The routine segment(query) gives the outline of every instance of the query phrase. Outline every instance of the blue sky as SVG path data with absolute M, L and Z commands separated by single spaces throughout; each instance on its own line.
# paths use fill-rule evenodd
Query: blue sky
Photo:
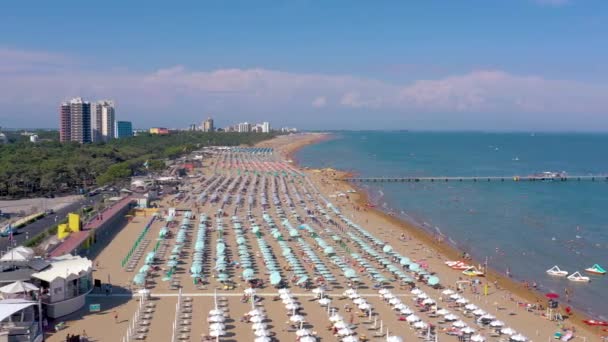
M 74 96 L 116 99 L 120 118 L 133 120 L 136 126 L 181 126 L 200 121 L 210 113 L 220 122 L 270 120 L 277 125 L 294 125 L 305 128 L 320 128 L 489 129 L 605 130 L 608 126 L 608 80 L 608 43 L 608 2 L 600 0 L 338 1 L 180 1 L 178 5 L 164 1 L 108 1 L 91 3 L 78 1 L 39 2 L 35 8 L 22 2 L 0 4 L 0 116 L 2 126 L 20 127 L 32 125 L 32 119 L 41 126 L 55 127 L 58 102 Z

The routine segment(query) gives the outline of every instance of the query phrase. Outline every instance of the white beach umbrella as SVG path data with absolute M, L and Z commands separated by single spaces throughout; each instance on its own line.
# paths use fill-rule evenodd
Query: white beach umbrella
M 471 338 L 471 341 L 476 342 L 484 342 L 485 340 L 485 339 L 482 335 L 478 334 L 477 335 L 473 335 Z
M 379 293 L 379 294 L 383 295 L 383 294 L 391 292 L 387 289 L 385 288 L 383 288 L 378 291 Z
M 509 327 L 508 327 L 500 330 L 500 333 L 505 335 L 509 335 L 510 336 L 516 334 L 516 331 L 513 329 Z
M 389 293 L 382 294 L 382 297 L 385 299 L 390 299 L 394 297 L 394 295 L 392 293 L 388 292 Z
M 223 315 L 223 310 L 219 309 L 213 309 L 209 311 L 209 315 L 212 316 Z
M 296 331 L 296 335 L 300 337 L 305 336 L 311 335 L 311 331 L 307 329 L 300 329 Z
M 523 342 L 527 341 L 527 338 L 524 336 L 520 334 L 517 334 L 510 337 L 510 339 L 514 341 Z
M 402 337 L 396 336 L 392 336 L 388 337 L 386 341 L 389 342 L 402 342 L 404 341 Z
M 224 336 L 226 333 L 226 331 L 222 330 L 211 330 L 209 333 L 209 335 L 213 337 L 217 337 Z
M 466 309 L 470 311 L 473 311 L 478 309 L 478 307 L 474 304 L 468 304 L 465 306 L 465 310 Z
M 418 288 L 415 288 L 410 292 L 415 295 L 418 295 L 424 292 Z
M 315 294 L 319 294 L 323 293 L 323 289 L 321 288 L 315 288 L 311 291 Z
M 426 305 L 430 305 L 435 303 L 436 302 L 432 299 L 429 298 L 425 299 L 422 303 Z
M 281 288 L 283 289 L 279 289 L 278 292 L 280 294 L 289 294 L 290 292 L 290 290 L 286 288 Z
M 473 313 L 476 316 L 482 316 L 486 314 L 486 312 L 485 311 L 481 309 L 476 309 L 478 310 L 474 310 Z
M 212 316 L 211 315 L 208 319 L 208 322 L 216 323 L 220 323 L 225 321 L 225 320 L 224 316 L 216 315 Z
M 336 322 L 344 320 L 342 316 L 338 314 L 333 314 L 335 315 L 330 316 L 330 318 L 329 318 L 331 322 Z
M 421 293 L 417 295 L 417 299 L 424 299 L 422 300 L 429 298 L 427 294 L 425 293 Z
M 454 300 L 457 300 L 463 298 L 457 293 L 453 293 L 455 294 L 450 295 L 450 298 Z
M 428 324 L 422 321 L 418 321 L 413 324 L 413 327 L 417 329 L 424 329 L 428 327 Z
M 300 322 L 304 321 L 304 317 L 300 315 L 293 315 L 290 317 L 290 321 L 293 322 Z
M 450 313 L 450 314 L 445 315 L 444 318 L 447 321 L 454 321 L 458 320 L 458 316 Z
M 447 290 L 442 291 L 442 294 L 445 295 L 451 295 L 455 293 L 454 291 L 450 289 L 445 289 Z
M 351 299 L 355 299 L 360 297 L 361 296 L 357 293 L 351 293 L 353 294 L 349 294 L 348 297 Z
M 258 309 L 254 309 L 254 310 L 249 311 L 247 314 L 251 316 L 258 316 L 263 315 L 263 312 L 262 311 Z
M 261 316 L 259 315 L 257 316 L 253 316 L 248 320 L 252 323 L 260 323 L 265 319 Z
M 466 298 L 461 298 L 457 300 L 456 299 L 456 303 L 461 304 L 465 304 L 469 302 Z
M 460 320 L 453 322 L 452 325 L 453 326 L 457 328 L 464 328 L 466 325 L 466 323 Z
M 259 329 L 254 332 L 255 336 L 259 337 L 268 336 L 270 335 L 269 331 L 268 331 L 265 329 Z
M 343 321 L 337 321 L 339 322 L 335 322 L 333 326 L 337 329 L 343 329 L 348 327 L 346 323 Z
M 348 295 L 356 293 L 356 290 L 352 289 L 348 289 L 344 291 L 343 294 L 344 295 L 348 296 Z
M 358 304 L 358 308 L 362 310 L 369 310 L 371 307 L 371 305 L 367 303 L 363 303 L 359 305 Z
M 352 335 L 344 337 L 341 341 L 344 342 L 358 342 L 359 340 L 359 338 L 355 336 Z
M 461 330 L 462 333 L 467 334 L 472 334 L 476 331 L 475 330 L 467 326 L 462 329 Z
M 401 314 L 406 315 L 411 315 L 413 312 L 410 308 L 406 307 L 400 310 L 400 312 Z
M 244 290 L 244 293 L 248 295 L 252 295 L 256 293 L 255 289 L 251 288 L 248 288 Z
M 365 299 L 359 297 L 359 298 L 354 299 L 353 302 L 353 303 L 358 305 L 359 304 L 365 303 Z
M 450 314 L 450 312 L 444 308 L 442 308 L 440 309 L 436 312 L 438 315 L 446 315 Z
M 252 324 L 252 330 L 267 329 L 267 324 L 265 323 L 256 323 Z
M 329 304 L 331 301 L 331 300 L 327 298 L 323 298 L 318 301 L 321 306 L 325 306 Z
M 394 306 L 395 311 L 396 310 L 401 310 L 405 308 L 408 308 L 406 307 L 408 306 L 403 303 L 399 303 Z
M 351 335 L 353 334 L 353 330 L 352 330 L 348 328 L 344 328 L 337 331 L 340 336 L 344 336 Z
M 400 303 L 401 303 L 400 299 L 396 298 L 392 298 L 389 300 L 389 304 L 392 305 L 396 305 Z
M 495 320 L 495 321 L 490 322 L 490 326 L 495 327 L 500 327 L 504 326 L 504 322 L 503 322 L 499 320 Z
M 225 324 L 221 323 L 211 323 L 209 327 L 210 330 L 225 330 Z
M 488 313 L 485 314 L 480 317 L 480 319 L 485 319 L 494 320 L 496 317 L 490 314 L 486 314 Z
M 412 315 L 406 317 L 406 321 L 411 323 L 415 322 L 420 321 L 420 318 L 417 316 L 412 314 Z
M 270 342 L 272 341 L 270 337 L 264 336 L 260 337 L 256 337 L 254 341 L 255 342 Z
M 300 342 L 316 342 L 316 338 L 311 336 L 305 336 L 299 339 Z

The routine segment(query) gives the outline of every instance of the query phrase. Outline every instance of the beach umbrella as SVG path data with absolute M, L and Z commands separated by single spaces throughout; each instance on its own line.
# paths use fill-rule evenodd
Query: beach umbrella
M 444 319 L 447 321 L 456 321 L 458 318 L 459 317 L 453 314 L 448 314 L 444 316 Z
M 401 309 L 400 308 L 400 313 L 404 315 L 411 315 L 413 312 L 410 308 L 406 307 Z
M 418 321 L 413 324 L 414 328 L 419 329 L 424 329 L 428 327 L 428 324 L 422 321 Z
M 465 306 L 465 310 L 466 309 L 470 311 L 473 311 L 478 309 L 478 307 L 474 304 L 468 304 Z
M 353 330 L 352 330 L 348 328 L 344 328 L 337 331 L 340 336 L 345 336 L 352 335 L 354 333 Z
M 212 316 L 224 315 L 223 314 L 223 310 L 219 309 L 213 309 L 209 311 L 209 315 Z
M 447 290 L 442 291 L 442 294 L 445 295 L 451 295 L 455 293 L 454 291 L 450 289 L 445 289 Z
M 225 324 L 223 323 L 211 323 L 209 327 L 210 330 L 225 330 Z
M 389 342 L 403 342 L 403 338 L 402 338 L 398 336 L 392 336 L 388 337 L 386 341 Z
M 146 274 L 149 271 L 150 267 L 149 265 L 144 265 L 140 268 L 138 273 Z
M 484 342 L 485 340 L 485 339 L 482 335 L 478 334 L 477 335 L 473 335 L 471 338 L 471 341 L 476 342 Z
M 476 331 L 475 330 L 467 326 L 465 326 L 462 330 L 461 328 L 461 332 L 465 334 L 472 334 Z
M 411 323 L 415 322 L 420 321 L 420 318 L 418 316 L 414 315 L 411 315 L 406 317 L 406 321 Z
M 420 289 L 418 288 L 413 288 L 415 289 L 411 290 L 411 294 L 418 295 L 425 293 Z
M 266 329 L 267 328 L 267 324 L 265 323 L 253 323 L 252 326 L 252 330 Z
M 332 322 L 336 322 L 344 320 L 343 319 L 343 317 L 341 315 L 337 314 L 332 314 L 334 315 L 330 316 L 329 320 Z
M 431 286 L 433 286 L 439 284 L 439 278 L 435 276 L 432 276 L 427 279 L 427 284 Z
M 315 337 L 309 336 L 305 336 L 299 339 L 300 342 L 315 342 L 317 341 Z
M 450 314 L 450 313 L 447 309 L 443 308 L 441 309 L 439 309 L 436 313 L 439 315 L 445 316 L 446 315 Z
M 247 268 L 243 270 L 242 274 L 243 278 L 248 279 L 252 278 L 254 274 L 254 270 L 250 268 Z
M 523 342 L 527 341 L 527 338 L 524 336 L 520 334 L 518 334 L 510 337 L 510 341 L 511 340 L 519 342 Z
M 133 282 L 137 285 L 143 285 L 145 282 L 145 275 L 141 273 L 139 273 L 134 277 Z
M 277 285 L 281 282 L 281 278 L 280 273 L 275 271 L 276 272 L 271 273 L 269 278 L 270 280 L 271 285 Z
M 225 320 L 224 316 L 220 315 L 213 315 L 208 318 L 208 322 L 216 323 L 220 323 L 225 321 Z
M 333 254 L 335 253 L 334 248 L 330 246 L 328 246 L 324 248 L 324 254 L 328 255 Z
M 304 317 L 300 315 L 294 315 L 290 316 L 289 320 L 292 322 L 302 322 L 304 321 Z
M 256 337 L 254 340 L 254 342 L 270 342 L 272 341 L 270 337 L 266 336 L 262 336 L 260 337 Z
M 215 337 L 219 337 L 224 335 L 227 333 L 223 330 L 211 330 L 209 334 L 210 336 Z
M 408 268 L 412 271 L 416 272 L 416 271 L 420 270 L 420 265 L 416 263 L 413 263 L 409 265 Z
M 500 333 L 505 335 L 509 335 L 510 336 L 516 334 L 516 331 L 513 329 L 509 327 L 508 327 L 500 330 Z
M 268 336 L 271 334 L 265 329 L 257 329 L 259 330 L 255 330 L 254 334 L 258 337 Z
M 329 304 L 331 302 L 330 299 L 326 298 L 323 298 L 318 301 L 321 306 L 325 306 Z
M 466 326 L 466 323 L 460 320 L 459 320 L 455 322 L 451 325 L 458 328 L 462 328 Z
M 383 252 L 388 253 L 390 253 L 392 251 L 392 247 L 389 245 L 385 245 L 383 248 Z
M 264 318 L 260 315 L 256 315 L 258 316 L 253 316 L 248 320 L 252 323 L 259 323 L 263 322 Z
M 300 337 L 311 335 L 311 331 L 307 329 L 300 329 L 296 331 L 296 335 Z
M 495 327 L 502 327 L 504 324 L 505 323 L 499 320 L 495 320 L 495 321 L 490 322 L 490 326 Z
M 308 279 L 308 276 L 303 276 L 295 283 L 298 285 L 305 283 Z
M 478 310 L 474 310 L 473 313 L 476 316 L 482 316 L 486 314 L 486 312 L 485 311 L 481 309 L 476 309 Z
M 549 298 L 550 299 L 555 299 L 559 298 L 559 295 L 556 293 L 548 293 L 544 295 L 546 296 L 545 297 Z
M 345 270 L 344 268 L 344 276 L 347 278 L 355 278 L 356 276 L 356 271 L 350 268 L 346 268 Z

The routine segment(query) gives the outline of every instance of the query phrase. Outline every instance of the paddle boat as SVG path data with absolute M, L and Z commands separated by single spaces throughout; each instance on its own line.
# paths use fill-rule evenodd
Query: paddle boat
M 480 277 L 485 275 L 484 272 L 479 271 L 476 267 L 472 266 L 464 270 L 462 273 L 468 276 L 480 276 Z
M 606 274 L 606 270 L 603 269 L 600 265 L 596 264 L 593 265 L 593 266 L 586 269 L 585 270 L 586 272 L 597 275 L 604 275 Z
M 577 271 L 567 277 L 568 280 L 576 282 L 589 282 L 590 280 L 590 278 L 585 276 L 583 276 Z
M 458 270 L 465 270 L 471 267 L 471 265 L 469 265 L 463 262 L 458 262 L 458 263 L 450 267 L 453 269 Z
M 568 272 L 564 270 L 562 270 L 556 265 L 546 271 L 546 273 L 552 276 L 564 277 L 568 275 Z
M 448 260 L 443 263 L 449 267 L 452 267 L 458 264 L 458 263 L 462 263 L 462 261 L 460 261 Z

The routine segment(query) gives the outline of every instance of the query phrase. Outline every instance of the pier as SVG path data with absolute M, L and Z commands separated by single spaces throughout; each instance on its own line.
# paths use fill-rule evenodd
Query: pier
M 395 183 L 406 182 L 491 182 L 548 182 L 582 181 L 589 181 L 593 182 L 597 181 L 608 182 L 608 175 L 582 175 L 578 176 L 574 175 L 568 175 L 570 176 L 552 177 L 526 176 L 464 176 L 460 177 L 454 176 L 413 177 L 366 177 L 342 178 L 348 182 L 380 182 L 384 183 L 391 182 Z

